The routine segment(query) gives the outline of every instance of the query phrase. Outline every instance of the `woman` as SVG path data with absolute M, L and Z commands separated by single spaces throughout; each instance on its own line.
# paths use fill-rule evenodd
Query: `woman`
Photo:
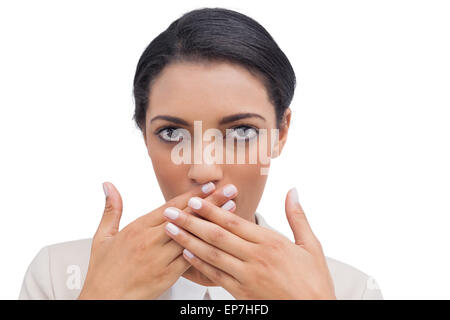
M 265 186 L 270 159 L 280 154 L 286 142 L 291 116 L 290 104 L 295 90 L 295 74 L 287 58 L 266 30 L 251 18 L 230 10 L 215 8 L 205 8 L 186 13 L 151 42 L 139 60 L 134 81 L 135 121 L 142 133 L 159 185 L 167 203 L 151 212 L 140 217 L 119 231 L 119 224 L 122 212 L 122 198 L 113 183 L 105 182 L 103 186 L 106 198 L 103 217 L 93 238 L 45 246 L 36 256 L 27 270 L 20 295 L 21 299 L 381 299 L 381 293 L 373 279 L 355 268 L 325 256 L 319 241 L 311 230 L 295 189 L 289 191 L 285 201 L 286 216 L 295 238 L 295 244 L 270 227 L 256 210 Z M 214 142 L 204 143 L 206 131 L 213 132 Z M 248 163 L 238 160 L 249 158 L 256 150 L 256 161 Z M 226 153 L 227 161 L 223 161 L 222 153 Z

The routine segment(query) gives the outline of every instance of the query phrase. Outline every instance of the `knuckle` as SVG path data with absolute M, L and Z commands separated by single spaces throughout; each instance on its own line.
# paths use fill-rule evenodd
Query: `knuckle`
M 305 213 L 304 213 L 303 209 L 298 206 L 295 206 L 293 209 L 294 213 L 295 213 L 302 217 L 306 217 Z
M 214 279 L 212 279 L 217 281 L 215 282 L 219 282 L 222 279 L 223 275 L 222 271 L 221 271 L 218 269 L 214 269 L 214 273 L 213 271 L 214 277 L 213 275 Z
M 206 255 L 206 258 L 207 262 L 211 264 L 215 264 L 220 260 L 221 256 L 221 255 L 217 249 L 212 248 L 210 249 L 209 249 Z
M 212 215 L 212 208 L 213 204 L 208 201 L 202 201 L 202 206 L 200 210 L 201 210 L 201 216 L 210 219 Z
M 186 229 L 190 230 L 193 225 L 193 217 L 192 213 L 184 214 L 183 213 L 184 219 L 181 220 L 180 226 Z
M 223 277 L 223 272 L 216 268 L 215 267 L 212 273 L 212 278 L 214 279 L 210 279 L 216 282 L 220 282 Z
M 270 266 L 274 264 L 274 262 L 271 257 L 270 253 L 268 252 L 266 248 L 261 247 L 254 250 L 253 251 L 254 253 L 252 258 L 255 263 L 258 267 L 253 271 L 248 270 L 252 276 L 254 274 L 257 275 L 261 271 L 264 273 L 268 270 Z
M 159 227 L 155 227 L 142 230 L 145 232 L 142 232 L 141 237 L 144 238 L 147 243 L 147 246 L 152 246 L 161 239 L 161 235 L 164 233 L 162 227 L 163 226 L 157 226 Z
M 268 240 L 267 246 L 272 250 L 276 251 L 280 251 L 280 250 L 284 249 L 284 241 L 281 240 L 276 237 L 270 237 Z
M 139 257 L 140 257 L 144 254 L 143 253 L 147 251 L 148 247 L 146 242 L 144 241 L 138 241 L 133 248 L 134 253 Z
M 109 214 L 113 212 L 114 212 L 114 207 L 108 200 L 105 204 L 104 209 L 104 214 Z
M 182 232 L 181 232 L 175 236 L 175 242 L 186 248 L 189 246 L 189 247 L 193 245 L 193 242 L 191 238 L 187 233 L 186 231 Z
M 174 271 L 173 267 L 171 268 L 160 268 L 160 275 L 162 278 L 166 278 L 172 275 Z
M 240 227 L 241 223 L 235 216 L 232 216 L 225 218 L 225 222 L 224 220 L 225 225 L 228 230 L 238 229 Z
M 213 229 L 207 234 L 208 242 L 214 245 L 221 243 L 225 240 L 226 236 L 225 232 L 219 228 L 217 227 Z
M 139 227 L 138 229 L 135 225 L 131 224 L 132 225 L 129 225 L 122 230 L 124 231 L 123 234 L 126 242 L 137 238 L 140 232 Z

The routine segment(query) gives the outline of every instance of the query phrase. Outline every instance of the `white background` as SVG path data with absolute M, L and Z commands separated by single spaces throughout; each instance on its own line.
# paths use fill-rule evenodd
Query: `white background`
M 2 1 L 0 5 L 0 200 L 0 298 L 16 299 L 27 267 L 40 248 L 53 243 L 91 237 L 96 229 L 104 207 L 102 181 L 111 181 L 117 186 L 124 200 L 123 226 L 164 202 L 142 139 L 133 122 L 132 82 L 138 59 L 149 42 L 182 14 L 194 8 L 216 6 L 237 10 L 254 18 L 269 31 L 293 64 L 299 82 L 292 105 L 293 119 L 288 141 L 282 156 L 273 162 L 267 186 L 258 210 L 272 226 L 293 239 L 284 211 L 284 197 L 289 188 L 297 185 L 301 203 L 327 255 L 356 267 L 376 279 L 386 299 L 449 299 L 450 155 L 450 18 L 449 1 L 270 1 L 266 3 L 245 1 L 43 1 Z

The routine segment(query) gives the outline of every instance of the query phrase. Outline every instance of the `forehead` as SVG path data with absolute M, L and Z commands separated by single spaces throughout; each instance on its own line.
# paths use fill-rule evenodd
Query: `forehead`
M 230 114 L 248 112 L 261 114 L 269 121 L 275 121 L 275 109 L 269 100 L 267 91 L 262 81 L 256 76 L 240 65 L 223 62 L 209 62 L 205 63 L 189 62 L 177 62 L 166 66 L 154 81 L 150 90 L 149 105 L 147 113 L 147 119 L 163 114 L 181 117 L 191 120 L 214 120 Z

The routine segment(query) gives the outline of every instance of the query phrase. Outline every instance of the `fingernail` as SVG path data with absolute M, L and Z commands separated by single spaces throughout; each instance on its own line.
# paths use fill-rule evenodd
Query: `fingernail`
M 174 235 L 177 235 L 179 232 L 179 228 L 175 225 L 169 222 L 166 226 L 166 228 L 168 231 Z
M 177 219 L 179 215 L 179 211 L 174 208 L 170 207 L 169 207 L 164 210 L 164 215 L 170 219 Z
M 200 209 L 202 205 L 201 200 L 197 197 L 192 197 L 188 202 L 188 206 L 194 209 Z
M 234 201 L 232 200 L 227 201 L 223 206 L 222 204 L 222 207 L 223 209 L 228 211 L 232 209 L 235 205 Z
M 107 185 L 104 183 L 101 185 L 103 186 L 103 190 L 105 195 L 105 198 L 107 198 L 109 194 Z
M 291 189 L 292 191 L 292 200 L 297 203 L 299 203 L 298 194 L 297 190 L 295 187 Z
M 227 197 L 230 197 L 234 195 L 237 191 L 236 187 L 234 185 L 230 184 L 230 185 L 225 186 L 223 190 L 223 194 Z
M 186 256 L 190 259 L 194 257 L 194 256 L 189 250 L 185 249 L 183 251 Z
M 212 191 L 215 187 L 214 183 L 210 182 L 208 183 L 203 185 L 201 189 L 203 193 L 207 194 L 208 193 Z

